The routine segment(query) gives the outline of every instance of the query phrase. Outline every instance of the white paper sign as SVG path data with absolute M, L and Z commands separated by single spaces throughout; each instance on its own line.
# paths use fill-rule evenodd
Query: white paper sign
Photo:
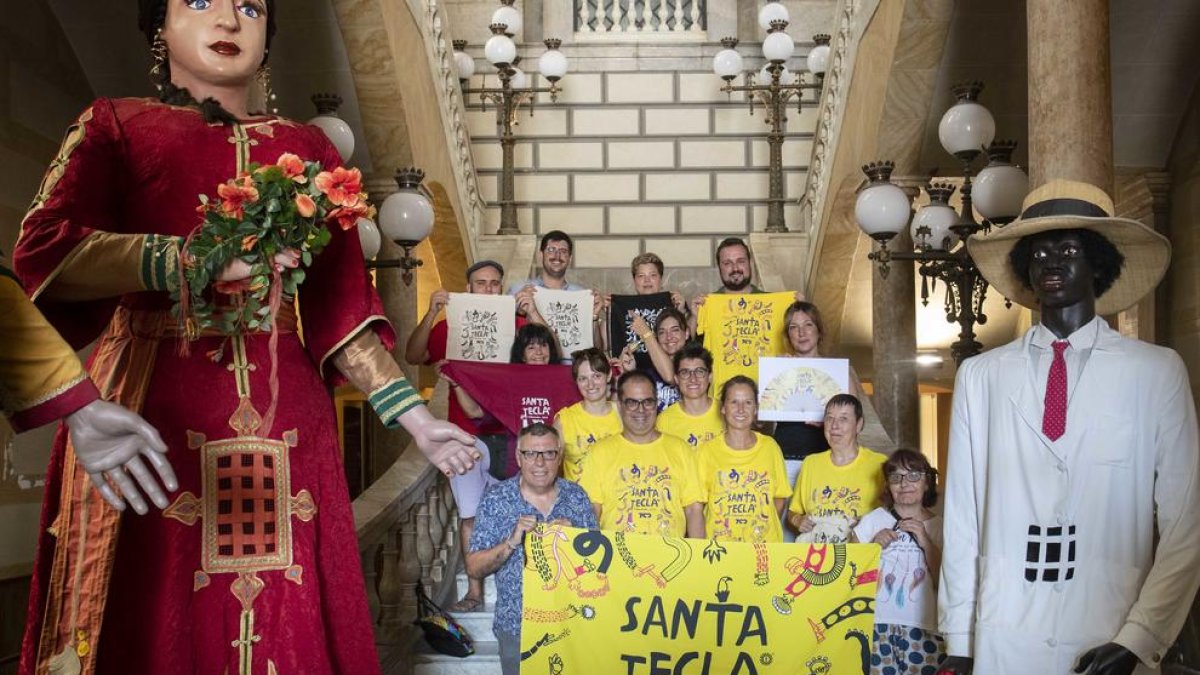
M 593 296 L 591 290 L 569 291 L 536 287 L 534 301 L 538 312 L 545 320 L 547 325 L 557 337 L 564 357 L 576 351 L 593 347 Z
M 510 359 L 510 353 L 515 337 L 515 297 L 507 295 L 490 295 L 467 293 L 450 293 L 446 310 L 448 327 L 447 338 L 447 359 L 458 360 L 507 363 Z
M 781 421 L 818 422 L 823 420 L 825 404 L 833 395 L 849 392 L 849 362 L 845 359 L 781 357 L 765 357 L 759 359 L 759 419 L 765 421 Z

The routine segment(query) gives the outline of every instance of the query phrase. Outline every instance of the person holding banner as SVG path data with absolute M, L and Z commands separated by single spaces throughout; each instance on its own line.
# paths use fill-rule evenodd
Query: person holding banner
M 883 474 L 889 487 L 883 494 L 884 506 L 867 513 L 851 533 L 851 542 L 875 543 L 881 547 L 880 577 L 875 604 L 874 651 L 871 663 L 871 675 L 887 675 L 903 673 L 934 675 L 937 666 L 946 659 L 945 641 L 937 631 L 937 605 L 936 592 L 941 561 L 942 519 L 931 510 L 938 500 L 936 472 L 922 454 L 908 449 L 899 449 L 883 464 Z
M 708 535 L 715 539 L 753 543 L 777 543 L 783 541 L 781 517 L 791 492 L 780 449 L 772 439 L 751 429 L 757 418 L 757 384 L 745 376 L 734 376 L 723 385 L 720 394 L 720 409 L 724 424 L 724 432 L 700 447 L 698 453 L 699 472 L 707 497 L 705 516 Z
M 704 538 L 703 488 L 697 476 L 694 453 L 682 440 L 661 433 L 656 429 L 657 405 L 653 382 L 646 372 L 635 370 L 624 374 L 619 378 L 617 387 L 623 431 L 596 444 L 585 463 L 582 484 L 592 502 L 602 529 L 672 537 Z
M 582 467 L 587 456 L 597 441 L 622 432 L 621 420 L 615 405 L 609 399 L 609 388 L 611 373 L 607 357 L 597 347 L 574 353 L 572 363 L 572 374 L 583 400 L 559 411 L 554 420 L 554 427 L 563 440 L 565 458 L 563 463 L 564 475 L 567 479 L 579 482 L 582 472 Z
M 847 541 L 852 528 L 862 516 L 880 505 L 883 486 L 881 467 L 888 457 L 858 445 L 858 437 L 864 425 L 862 404 L 858 398 L 849 394 L 838 394 L 827 402 L 824 429 L 831 450 L 810 456 L 801 467 L 789 510 L 789 523 L 799 534 L 796 541 L 840 543 Z
M 525 542 L 527 535 L 537 536 L 539 525 L 547 523 L 579 528 L 596 529 L 597 521 L 587 495 L 576 483 L 559 477 L 563 454 L 562 442 L 556 430 L 542 423 L 534 423 L 520 430 L 517 441 L 518 475 L 495 486 L 485 494 L 476 515 L 476 523 L 465 559 L 468 574 L 482 578 L 490 574 L 496 574 L 497 598 L 492 629 L 498 639 L 502 672 L 506 675 L 520 675 L 523 574 L 525 563 Z
M 725 428 L 725 421 L 722 417 L 722 411 L 709 393 L 711 386 L 712 354 L 699 344 L 689 344 L 674 355 L 674 370 L 682 397 L 680 401 L 669 406 L 659 414 L 657 425 L 658 431 L 681 438 L 693 448 L 697 448 L 719 436 Z

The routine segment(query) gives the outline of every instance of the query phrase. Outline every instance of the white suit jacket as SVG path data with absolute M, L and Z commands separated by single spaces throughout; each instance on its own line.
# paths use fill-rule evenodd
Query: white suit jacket
M 1065 435 L 1053 442 L 1041 432 L 1045 383 L 1037 384 L 1030 342 L 1037 326 L 1019 340 L 963 362 L 956 379 L 945 491 L 944 551 L 939 598 L 939 626 L 950 654 L 975 658 L 975 675 L 1045 674 L 1068 673 L 1084 651 L 1112 640 L 1135 652 L 1145 667 L 1156 667 L 1179 633 L 1200 581 L 1200 460 L 1195 409 L 1185 366 L 1175 351 L 1123 337 L 1102 322 L 1069 401 Z

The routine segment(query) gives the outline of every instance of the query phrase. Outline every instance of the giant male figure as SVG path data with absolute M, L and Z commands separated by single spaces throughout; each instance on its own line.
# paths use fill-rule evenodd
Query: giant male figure
M 1056 180 L 1031 192 L 1019 220 L 967 243 L 985 279 L 1008 298 L 1040 312 L 1040 321 L 1020 339 L 963 362 L 956 380 L 948 466 L 939 625 L 951 657 L 941 671 L 982 675 L 1086 673 L 1125 674 L 1158 666 L 1180 630 L 1200 580 L 1200 470 L 1196 415 L 1185 366 L 1174 351 L 1121 336 L 1100 317 L 1128 308 L 1156 286 L 1169 262 L 1170 246 L 1164 238 L 1138 222 L 1113 216 L 1112 200 L 1096 186 Z

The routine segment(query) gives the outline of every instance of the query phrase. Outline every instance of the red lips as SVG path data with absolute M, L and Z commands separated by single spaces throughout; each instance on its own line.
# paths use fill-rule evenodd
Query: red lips
M 242 50 L 236 44 L 225 41 L 219 41 L 209 45 L 209 49 L 210 49 L 224 56 L 236 56 L 240 54 Z

